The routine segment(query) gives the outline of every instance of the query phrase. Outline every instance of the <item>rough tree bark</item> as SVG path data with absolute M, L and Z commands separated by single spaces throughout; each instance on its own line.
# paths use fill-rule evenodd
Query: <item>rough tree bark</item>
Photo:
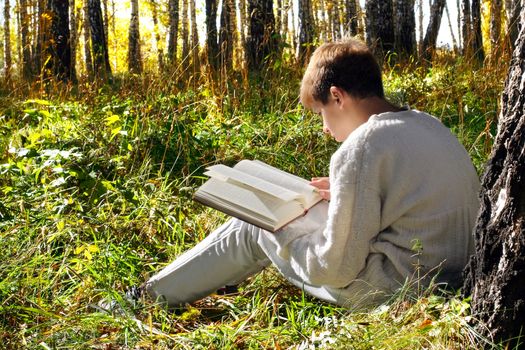
M 414 13 L 415 0 L 396 0 L 394 3 L 394 13 L 396 25 L 395 26 L 395 52 L 402 57 L 406 58 L 414 54 L 416 50 L 415 11 Z
M 472 20 L 472 41 L 474 58 L 481 64 L 484 60 L 485 56 L 483 46 L 482 38 L 481 17 L 481 5 L 480 0 L 472 0 L 472 8 L 471 12 Z
M 181 28 L 182 50 L 182 54 L 181 61 L 184 61 L 186 66 L 189 58 L 189 47 L 190 49 L 189 40 L 189 11 L 188 0 L 182 0 Z
M 312 47 L 315 35 L 314 29 L 314 25 L 311 0 L 299 0 L 298 14 L 299 24 L 299 37 L 297 53 L 298 55 L 298 61 L 303 65 L 306 63 L 310 56 L 313 51 L 313 47 Z
M 108 48 L 106 40 L 105 42 L 104 26 L 102 18 L 102 13 L 100 0 L 88 0 L 88 9 L 91 38 L 91 43 L 93 62 L 93 68 L 95 76 L 103 80 L 107 80 L 111 78 L 111 69 L 109 61 Z
M 496 57 L 496 56 L 500 50 L 500 40 L 502 17 L 502 13 L 503 5 L 502 0 L 492 0 L 490 4 L 490 36 L 491 56 Z
M 192 59 L 192 64 L 194 69 L 200 67 L 199 58 L 199 42 L 197 25 L 196 8 L 195 0 L 189 0 L 189 6 L 191 22 L 191 29 L 190 33 L 191 41 L 190 39 L 191 46 L 190 50 Z
M 131 17 L 129 26 L 128 37 L 128 54 L 127 58 L 128 64 L 128 71 L 131 73 L 141 74 L 142 70 L 142 65 L 140 45 L 139 17 L 138 0 L 131 0 Z M 107 28 L 107 25 L 104 27 Z
M 206 21 L 207 37 L 206 41 L 207 45 L 207 52 L 208 62 L 210 66 L 214 69 L 218 69 L 218 56 L 219 50 L 217 40 L 217 27 L 216 23 L 217 13 L 217 0 L 206 0 Z
M 434 0 L 431 7 L 429 23 L 427 29 L 423 42 L 422 49 L 422 57 L 424 60 L 431 61 L 432 55 L 436 48 L 437 38 L 445 5 L 446 0 Z
M 4 55 L 5 61 L 4 66 L 5 72 L 5 76 L 9 78 L 10 74 L 12 63 L 11 53 L 10 30 L 10 5 L 9 0 L 5 0 L 4 5 Z
M 169 14 L 169 24 L 168 47 L 168 57 L 170 64 L 174 64 L 176 60 L 177 46 L 178 29 L 179 17 L 179 0 L 169 0 L 168 12 Z
M 461 27 L 463 46 L 463 55 L 468 56 L 472 51 L 472 32 L 471 11 L 470 0 L 462 0 L 461 5 L 461 14 L 462 12 L 461 19 L 462 17 L 461 23 Z
M 32 75 L 31 64 L 31 47 L 29 43 L 29 24 L 30 22 L 27 10 L 27 0 L 20 0 L 19 5 L 20 27 L 19 29 L 20 33 L 20 37 L 22 49 L 21 61 L 22 77 L 26 80 L 30 80 Z
M 69 18 L 69 0 L 49 0 L 48 4 L 49 8 L 49 13 L 51 17 L 50 34 L 49 40 L 45 44 L 47 52 L 51 59 L 46 59 L 47 67 L 55 78 L 62 81 L 76 81 L 76 76 L 74 72 L 71 68 L 71 52 L 70 41 Z
M 222 0 L 222 6 L 220 19 L 219 48 L 220 66 L 224 69 L 228 70 L 232 68 L 233 64 L 233 40 L 235 27 L 233 19 L 235 14 L 235 5 L 233 0 Z
M 475 229 L 476 251 L 465 271 L 466 275 L 463 291 L 465 295 L 472 295 L 471 308 L 475 319 L 480 321 L 476 329 L 484 336 L 492 338 L 496 342 L 510 343 L 504 348 L 513 349 L 518 348 L 516 337 L 521 336 L 521 347 L 524 343 L 523 336 L 525 321 L 525 295 L 522 290 L 525 279 L 525 116 L 525 77 L 522 73 L 525 69 L 525 31 L 522 30 L 519 35 L 501 101 L 502 108 L 499 119 L 498 131 L 487 168 L 482 180 L 481 199 L 481 206 Z
M 392 1 L 376 0 L 367 0 L 365 5 L 366 15 L 366 40 L 368 45 L 372 50 L 374 54 L 378 59 L 380 63 L 386 55 L 394 50 L 395 42 L 394 34 L 393 11 Z
M 346 20 L 345 27 L 345 33 L 349 33 L 349 35 L 354 36 L 358 34 L 358 17 L 356 0 L 345 0 L 345 7 L 346 11 L 345 22 Z
M 260 71 L 268 62 L 269 55 L 277 51 L 277 41 L 275 33 L 275 21 L 273 13 L 273 0 L 249 0 L 248 5 L 248 9 L 250 16 L 249 34 L 247 38 L 247 52 L 246 56 L 248 61 L 248 67 L 250 71 Z
M 522 6 L 521 4 L 521 0 L 506 0 L 505 5 L 507 16 L 507 30 L 508 42 L 512 52 L 514 50 L 514 46 L 517 40 L 518 34 L 520 31 L 520 14 Z

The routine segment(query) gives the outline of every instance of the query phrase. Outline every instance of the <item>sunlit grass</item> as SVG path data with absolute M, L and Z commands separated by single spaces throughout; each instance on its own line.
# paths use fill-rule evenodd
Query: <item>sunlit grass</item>
M 45 348 L 260 349 L 294 348 L 299 349 L 477 349 L 482 342 L 469 326 L 468 302 L 455 295 L 422 291 L 414 294 L 402 293 L 387 304 L 369 312 L 352 312 L 312 299 L 286 283 L 272 268 L 244 283 L 237 295 L 213 296 L 188 307 L 170 311 L 151 302 L 135 310 L 120 297 L 127 286 L 139 284 L 205 236 L 212 229 L 225 220 L 226 216 L 192 202 L 193 191 L 202 183 L 204 166 L 217 162 L 234 163 L 243 158 L 257 158 L 304 177 L 327 174 L 330 155 L 338 146 L 321 134 L 320 119 L 298 106 L 297 91 L 300 72 L 283 68 L 264 80 L 256 80 L 245 89 L 242 80 L 231 82 L 228 88 L 201 83 L 185 89 L 180 82 L 154 77 L 116 78 L 113 86 L 81 86 L 57 93 L 13 93 L 0 99 L 0 338 L 5 349 Z M 437 65 L 431 69 L 395 67 L 386 72 L 387 95 L 395 102 L 433 113 L 449 127 L 467 148 L 480 172 L 489 152 L 495 127 L 502 72 L 474 69 L 459 61 L 452 65 Z M 121 301 L 128 313 L 110 315 L 93 306 L 106 297 Z

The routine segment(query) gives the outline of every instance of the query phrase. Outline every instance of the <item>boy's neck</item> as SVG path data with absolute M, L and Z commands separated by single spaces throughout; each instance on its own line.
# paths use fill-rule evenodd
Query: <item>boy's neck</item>
M 368 120 L 372 115 L 379 114 L 387 112 L 397 112 L 402 111 L 402 109 L 392 104 L 385 99 L 377 96 L 365 98 L 363 99 L 359 99 L 355 105 L 357 113 L 364 119 Z

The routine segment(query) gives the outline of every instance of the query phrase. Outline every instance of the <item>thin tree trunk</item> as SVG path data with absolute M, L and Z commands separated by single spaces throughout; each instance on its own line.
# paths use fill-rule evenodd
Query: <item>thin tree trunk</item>
M 449 4 L 445 3 L 445 12 L 446 14 L 449 27 L 451 38 L 454 51 L 457 52 L 458 50 L 458 46 L 454 33 L 451 18 L 449 10 L 448 5 Z
M 206 0 L 206 19 L 207 37 L 206 41 L 207 45 L 207 51 L 208 63 L 215 71 L 218 67 L 218 57 L 219 51 L 217 39 L 218 37 L 216 21 L 217 17 L 217 0 Z
M 83 22 L 84 36 L 84 57 L 86 69 L 89 78 L 92 78 L 94 76 L 93 63 L 91 52 L 90 35 L 91 37 L 90 26 L 88 0 L 84 0 Z
M 479 63 L 483 62 L 485 57 L 482 39 L 481 16 L 481 5 L 480 0 L 472 0 L 472 11 L 471 9 L 472 20 L 473 42 L 472 40 L 474 56 Z
M 419 22 L 418 20 L 419 36 L 418 47 L 419 53 L 419 57 L 422 57 L 423 53 L 424 28 L 423 25 L 424 14 L 423 7 L 423 0 L 419 0 L 418 3 L 418 16 Z
M 268 63 L 268 59 L 271 54 L 275 54 L 277 50 L 277 42 L 275 34 L 275 21 L 273 13 L 273 0 L 249 0 L 250 26 L 249 34 L 247 42 L 249 50 L 247 50 L 248 66 L 251 71 L 259 71 Z
M 230 70 L 233 65 L 233 39 L 234 23 L 232 23 L 232 15 L 235 9 L 233 0 L 223 0 L 221 12 L 220 22 L 219 43 L 220 63 L 221 69 L 226 70 Z
M 288 15 L 290 7 L 290 0 L 283 0 L 282 19 L 281 25 L 281 29 L 280 29 L 283 42 L 286 43 L 288 42 L 289 32 L 288 27 L 289 29 L 288 23 L 289 19 L 289 15 Z
M 79 24 L 78 15 L 76 9 L 75 0 L 70 0 L 70 4 L 69 8 L 70 14 L 70 39 L 71 61 L 71 69 L 76 81 L 76 58 L 78 41 L 79 31 L 78 22 Z
M 140 45 L 139 17 L 138 0 L 131 0 L 131 16 L 128 35 L 128 70 L 130 73 L 134 73 L 138 74 L 142 73 L 142 65 Z M 107 29 L 107 25 L 104 27 Z
M 340 40 L 342 36 L 341 29 L 340 5 L 339 0 L 333 0 L 333 10 L 332 12 L 333 16 L 332 20 L 333 26 L 334 36 L 335 40 Z
M 182 56 L 181 60 L 186 62 L 186 67 L 189 60 L 189 51 L 190 47 L 189 40 L 189 23 L 188 2 L 189 0 L 182 0 L 181 30 L 182 34 Z
M 158 5 L 155 0 L 149 0 L 152 13 L 152 18 L 154 26 L 154 33 L 157 52 L 159 72 L 164 71 L 164 56 L 159 29 L 158 14 Z
M 191 43 L 192 63 L 194 68 L 198 68 L 200 66 L 199 59 L 199 42 L 197 25 L 197 21 L 195 5 L 195 0 L 189 0 L 189 4 L 191 20 Z
M 174 64 L 176 60 L 177 48 L 178 29 L 179 19 L 179 0 L 169 0 L 169 6 L 168 10 L 169 14 L 169 25 L 168 48 L 168 58 L 171 65 L 175 65 Z
M 374 0 L 368 0 L 366 3 L 366 21 L 367 43 L 381 63 L 386 54 L 393 51 L 395 45 L 393 15 L 392 1 Z
M 45 36 L 48 31 L 48 17 L 44 15 L 44 0 L 37 0 L 36 4 L 38 13 L 36 23 L 37 23 L 36 36 L 34 43 L 34 47 L 32 61 L 33 66 L 32 70 L 35 75 L 38 75 L 42 73 L 43 63 L 42 59 L 43 57 L 44 46 Z
M 299 36 L 297 53 L 299 62 L 303 65 L 307 62 L 313 50 L 312 44 L 313 44 L 315 34 L 314 30 L 314 26 L 312 12 L 311 0 L 299 0 L 298 14 L 299 24 Z
M 494 58 L 499 51 L 501 45 L 500 41 L 501 27 L 502 12 L 503 6 L 502 0 L 492 0 L 490 3 L 490 32 L 491 54 Z
M 100 0 L 88 0 L 88 8 L 90 28 L 91 38 L 91 45 L 93 53 L 93 65 L 95 76 L 105 81 L 111 78 L 111 69 L 109 61 L 108 48 L 105 40 L 104 29 Z
M 20 29 L 19 27 L 20 35 L 20 39 L 21 51 L 22 53 L 20 57 L 21 69 L 22 77 L 26 80 L 30 80 L 32 75 L 31 64 L 31 46 L 29 42 L 29 27 L 30 19 L 28 15 L 27 8 L 27 4 L 26 0 L 19 0 L 19 7 Z
M 12 62 L 11 53 L 10 27 L 10 5 L 9 0 L 5 0 L 4 5 L 4 53 L 5 61 L 4 66 L 5 72 L 5 76 L 9 79 L 11 71 Z
M 520 18 L 520 14 L 522 5 L 520 0 L 506 0 L 505 4 L 507 15 L 507 33 L 509 46 L 512 52 L 513 51 L 518 37 L 518 35 L 521 29 Z
M 476 329 L 482 337 L 491 340 L 503 349 L 514 349 L 523 348 L 523 328 L 525 324 L 525 295 L 523 291 L 523 282 L 525 278 L 525 179 L 525 158 L 523 152 L 525 148 L 525 86 L 523 82 L 523 71 L 525 64 L 525 34 L 522 30 L 517 40 L 501 101 L 502 108 L 499 119 L 498 131 L 489 161 L 482 179 L 481 198 L 481 205 L 475 229 L 475 253 L 465 271 L 464 295 L 472 295 L 471 308 L 473 317 L 477 323 Z M 525 16 L 525 10 L 521 10 L 522 16 Z
M 395 35 L 395 43 L 396 45 L 395 52 L 404 58 L 408 58 L 414 54 L 416 50 L 415 18 L 414 8 L 415 4 L 414 0 L 396 0 L 394 3 L 395 9 L 394 13 L 396 18 Z
M 50 70 L 55 78 L 64 82 L 71 81 L 76 81 L 76 77 L 71 69 L 71 53 L 70 40 L 69 17 L 69 0 L 49 0 L 48 4 L 50 17 L 50 40 L 46 40 L 45 46 L 49 57 L 46 61 L 46 68 Z
M 109 23 L 108 4 L 108 0 L 102 0 L 103 9 L 103 13 L 104 21 L 103 19 L 104 31 L 105 40 L 107 44 L 108 46 L 109 44 L 109 34 L 108 36 L 109 28 Z M 132 2 L 135 0 L 129 0 Z
M 470 56 L 472 49 L 472 42 L 471 38 L 472 30 L 471 11 L 470 0 L 462 0 L 461 6 L 462 18 L 462 27 L 463 49 L 463 56 Z
M 439 31 L 440 26 L 443 12 L 446 0 L 434 0 L 431 8 L 429 24 L 427 29 L 423 43 L 423 56 L 422 56 L 424 60 L 431 61 L 433 54 L 436 48 L 437 38 Z
M 354 36 L 358 34 L 358 17 L 356 0 L 345 0 L 346 18 L 345 29 L 345 33 L 349 33 L 349 35 Z

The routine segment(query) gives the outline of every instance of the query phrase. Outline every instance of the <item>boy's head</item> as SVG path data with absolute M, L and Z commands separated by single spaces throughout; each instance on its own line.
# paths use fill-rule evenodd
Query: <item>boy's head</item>
M 384 93 L 381 75 L 381 70 L 375 58 L 369 49 L 362 41 L 353 38 L 337 42 L 325 43 L 314 51 L 302 80 L 300 92 L 300 100 L 305 107 L 311 109 L 314 102 L 319 102 L 324 105 L 328 103 L 331 86 L 339 87 L 354 98 L 365 98 L 374 96 L 384 98 Z

